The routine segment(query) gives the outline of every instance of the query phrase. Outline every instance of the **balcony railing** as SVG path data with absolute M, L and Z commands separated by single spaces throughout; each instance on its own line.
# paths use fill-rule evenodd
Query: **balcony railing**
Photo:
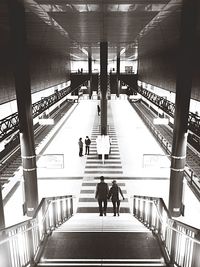
M 176 220 L 171 218 L 169 213 L 162 199 L 161 198 L 157 198 L 141 196 L 134 196 L 133 201 L 133 212 L 134 216 L 142 222 L 146 226 L 150 229 L 156 234 L 161 245 L 164 249 L 167 258 L 169 262 L 170 266 L 185 267 L 198 267 L 200 260 L 200 230 L 180 222 Z
M 43 198 L 33 218 L 24 222 L 18 224 L 1 230 L 0 233 L 0 267 L 18 267 L 33 266 L 38 260 L 44 244 L 49 234 L 57 227 L 63 223 L 70 218 L 73 214 L 73 196 L 60 196 L 58 197 L 47 198 Z

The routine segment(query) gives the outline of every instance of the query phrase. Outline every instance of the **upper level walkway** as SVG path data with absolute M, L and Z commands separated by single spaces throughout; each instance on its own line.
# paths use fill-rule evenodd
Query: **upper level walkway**
M 163 198 L 166 204 L 168 203 L 169 181 L 169 168 L 161 166 L 158 159 L 157 166 L 153 161 L 156 157 L 151 157 L 151 155 L 164 158 L 168 162 L 167 157 L 163 157 L 164 153 L 162 149 L 127 100 L 118 99 L 108 101 L 108 130 L 111 137 L 111 154 L 104 164 L 97 156 L 96 152 L 95 141 L 99 131 L 100 118 L 97 113 L 98 100 L 82 100 L 74 105 L 67 113 L 63 115 L 61 122 L 55 127 L 41 146 L 42 148 L 46 147 L 42 154 L 62 154 L 64 161 L 64 168 L 52 168 L 48 161 L 49 168 L 38 168 L 38 179 L 39 201 L 44 197 L 72 194 L 75 198 L 75 205 L 74 210 L 80 212 L 98 212 L 97 207 L 97 203 L 94 197 L 96 184 L 100 176 L 104 174 L 106 182 L 110 183 L 114 178 L 122 186 L 127 200 L 122 203 L 122 210 L 132 209 L 132 195 L 145 195 Z M 22 207 L 23 199 L 22 188 L 20 185 L 5 207 L 5 213 L 6 225 L 10 225 L 26 219 L 22 213 Z M 185 215 L 181 220 L 200 229 L 199 217 L 200 212 L 199 203 L 185 183 L 184 193 Z M 78 151 L 78 140 L 81 136 L 84 140 L 87 135 L 92 139 L 90 154 L 79 158 Z M 20 171 L 17 175 L 21 186 L 21 177 Z M 112 212 L 112 205 L 109 201 L 109 212 Z M 43 149 L 38 149 L 38 154 Z

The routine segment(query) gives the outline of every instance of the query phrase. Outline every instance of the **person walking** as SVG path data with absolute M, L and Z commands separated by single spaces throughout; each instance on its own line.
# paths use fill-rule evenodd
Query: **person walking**
M 111 199 L 113 206 L 113 211 L 115 217 L 117 213 L 118 217 L 119 216 L 120 204 L 120 194 L 124 201 L 125 198 L 124 197 L 121 189 L 117 184 L 116 180 L 113 180 L 112 183 L 112 185 L 109 191 L 108 198 L 108 199 L 112 198 Z
M 83 145 L 82 138 L 79 138 L 78 144 L 79 146 L 79 157 L 82 157 L 83 155 Z
M 85 156 L 86 154 L 89 155 L 89 149 L 91 142 L 91 141 L 88 136 L 86 136 L 85 143 Z
M 95 197 L 98 201 L 99 209 L 100 216 L 103 216 L 103 213 L 105 217 L 106 215 L 107 205 L 107 201 L 109 189 L 107 183 L 104 182 L 104 178 L 102 175 L 100 178 L 100 183 L 97 184 Z

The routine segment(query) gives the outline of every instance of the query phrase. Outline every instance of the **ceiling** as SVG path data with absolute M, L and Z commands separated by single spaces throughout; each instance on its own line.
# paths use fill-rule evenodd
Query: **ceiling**
M 38 50 L 43 50 L 61 54 L 73 60 L 87 60 L 89 52 L 94 60 L 99 60 L 99 46 L 100 42 L 104 41 L 108 42 L 108 54 L 109 60 L 114 60 L 119 52 L 123 58 L 133 60 L 137 59 L 138 51 L 138 44 L 142 54 L 144 54 L 154 49 L 170 46 L 176 41 L 179 35 L 179 30 L 178 32 L 180 7 L 182 0 L 85 0 L 24 0 L 26 9 L 26 22 L 29 46 L 33 49 Z M 4 0 L 4 5 L 0 3 L 0 28 L 4 41 L 0 41 L 0 45 L 7 45 L 9 27 L 8 18 L 8 11 Z

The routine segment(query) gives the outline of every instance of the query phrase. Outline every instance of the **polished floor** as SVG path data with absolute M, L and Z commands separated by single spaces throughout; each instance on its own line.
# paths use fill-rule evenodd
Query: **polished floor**
M 129 213 L 120 215 L 119 217 L 107 216 L 100 217 L 95 213 L 78 213 L 55 230 L 49 238 L 47 242 L 40 262 L 37 266 L 119 266 L 153 266 L 161 267 L 166 266 L 159 246 L 156 238 L 151 231 Z
M 168 204 L 169 184 L 169 178 L 170 172 L 168 159 L 164 156 L 164 152 L 126 99 L 108 100 L 108 132 L 111 137 L 111 154 L 107 160 L 103 163 L 101 159 L 98 159 L 96 152 L 96 138 L 99 133 L 100 116 L 97 113 L 98 100 L 81 100 L 72 107 L 62 118 L 58 125 L 52 130 L 44 141 L 37 150 L 37 154 L 41 153 L 43 147 L 48 143 L 47 147 L 43 153 L 43 157 L 38 161 L 38 183 L 39 201 L 44 197 L 72 194 L 74 197 L 74 211 L 82 212 L 98 212 L 96 200 L 94 198 L 96 184 L 100 176 L 104 175 L 107 182 L 111 185 L 111 180 L 116 179 L 122 188 L 126 197 L 126 201 L 122 202 L 122 206 L 127 212 L 132 210 L 132 195 L 143 195 L 159 197 L 163 198 L 166 204 Z M 5 210 L 6 225 L 9 226 L 28 218 L 22 214 L 23 192 L 22 187 L 21 170 L 14 176 L 20 183 L 20 185 L 6 205 Z M 200 229 L 200 204 L 184 182 L 184 193 L 185 217 L 177 218 Z M 78 151 L 78 140 L 81 136 L 84 140 L 87 135 L 92 139 L 90 154 L 79 158 Z M 112 216 L 112 206 L 110 201 L 108 205 L 110 210 L 108 216 Z M 44 164 L 45 154 L 48 161 Z

